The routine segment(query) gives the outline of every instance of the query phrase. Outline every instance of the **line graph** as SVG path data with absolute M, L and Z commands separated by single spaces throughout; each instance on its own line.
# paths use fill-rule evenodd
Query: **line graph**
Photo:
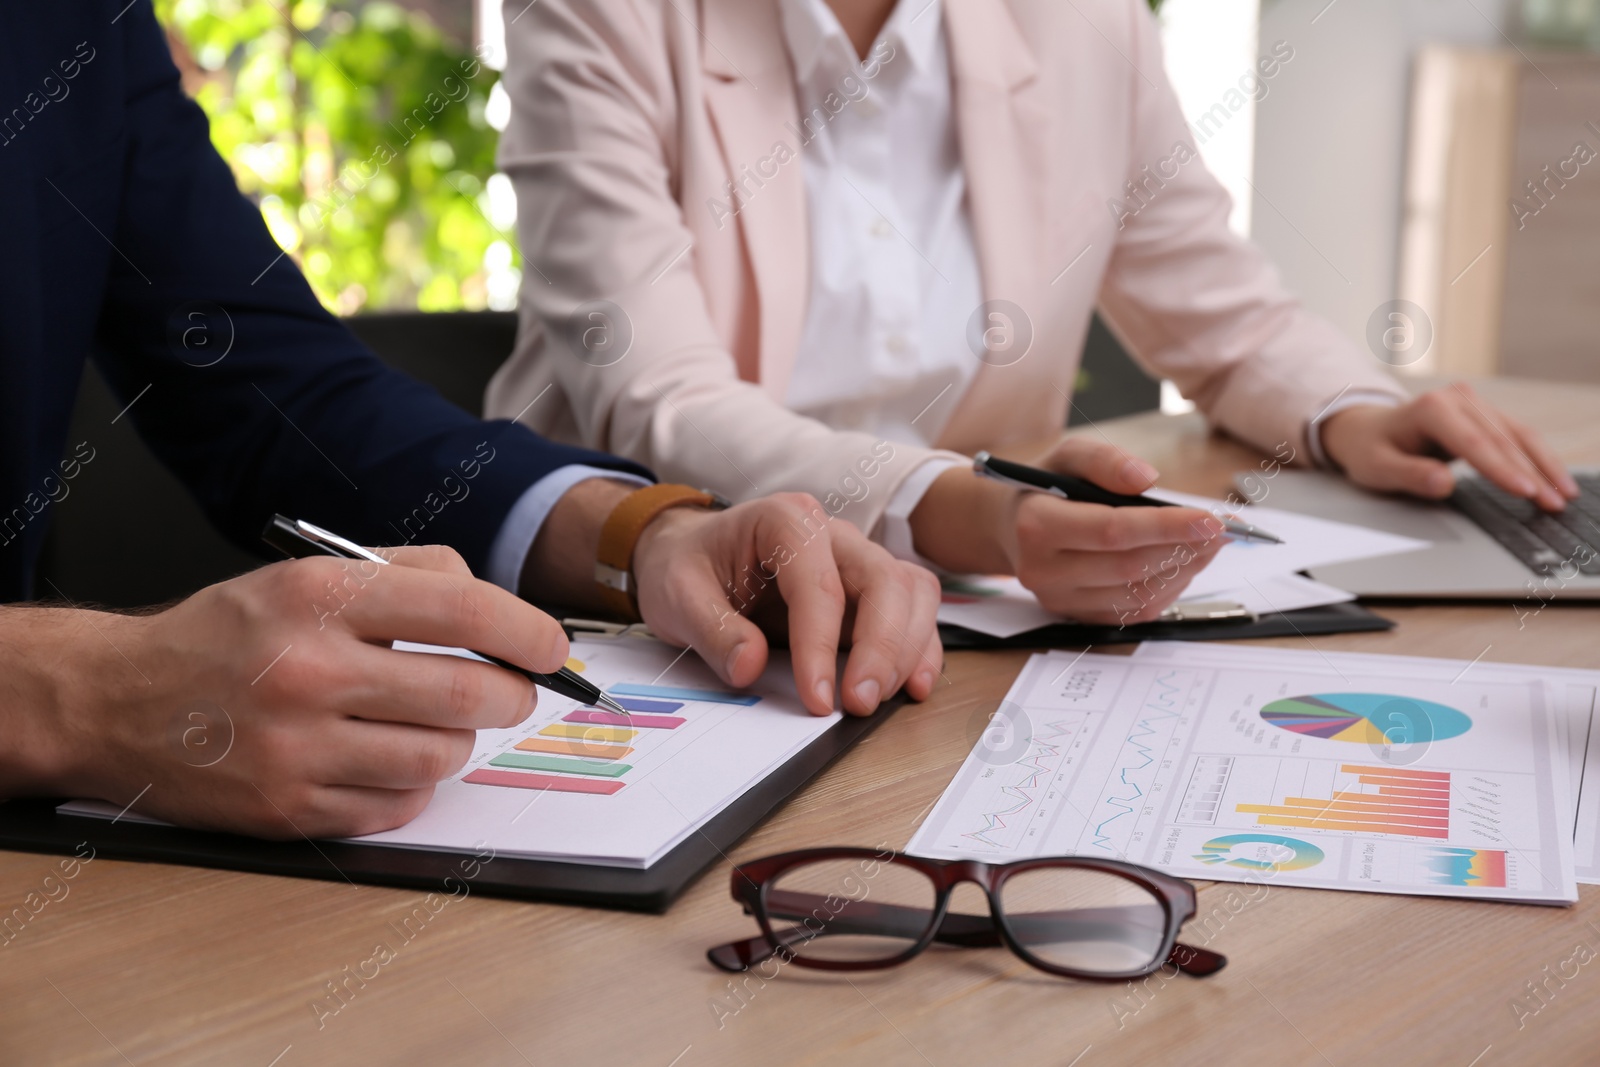
M 1154 783 L 1159 750 L 1166 747 L 1181 716 L 1182 695 L 1188 687 L 1177 679 L 1192 680 L 1192 672 L 1174 669 L 1155 675 L 1138 719 L 1126 737 L 1099 805 L 1111 813 L 1101 816 L 1091 830 L 1090 846 L 1121 856 L 1127 849 L 1114 846 L 1115 838 L 1107 830 L 1115 823 L 1135 813 L 1142 804 Z M 1132 832 L 1133 819 L 1116 829 L 1123 832 L 1123 843 Z
M 1060 773 L 1068 741 L 1084 723 L 1081 714 L 1044 724 L 1041 734 L 1031 737 L 1026 754 L 1010 767 L 996 770 L 996 775 L 1018 769 L 1024 770 L 1023 776 L 1018 782 L 1001 785 L 996 791 L 995 802 L 1007 805 L 996 810 L 977 812 L 977 818 L 983 822 L 981 829 L 964 833 L 962 837 L 999 849 L 1015 847 L 1016 842 L 1007 839 L 1014 834 L 1019 834 L 1027 819 L 1018 817 L 1037 803 L 1048 782 Z

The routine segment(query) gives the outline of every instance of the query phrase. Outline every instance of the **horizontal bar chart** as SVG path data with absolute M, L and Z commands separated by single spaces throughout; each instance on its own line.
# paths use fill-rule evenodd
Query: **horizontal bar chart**
M 1366 812 L 1391 812 L 1406 813 L 1418 816 L 1443 818 L 1447 813 L 1447 808 L 1402 806 L 1379 802 L 1373 803 L 1352 799 L 1341 799 L 1337 801 L 1324 801 L 1307 798 L 1290 797 L 1284 800 L 1284 806 L 1307 809 L 1312 812 L 1333 811 Z
M 656 713 L 670 713 L 681 709 L 684 704 L 680 701 L 670 701 L 646 699 L 637 697 L 613 696 L 613 700 L 629 712 Z
M 713 689 L 634 683 L 619 683 L 605 690 L 626 714 L 591 705 L 578 707 L 539 727 L 536 734 L 523 737 L 489 758 L 488 763 L 461 779 L 470 784 L 604 796 L 614 795 L 626 786 L 624 779 L 637 769 L 638 753 L 651 753 L 652 745 L 668 744 L 663 754 L 677 751 L 681 746 L 671 744 L 669 733 L 696 721 L 680 713 L 692 702 L 750 707 L 761 702 L 761 696 Z M 718 718 L 701 718 L 700 725 L 714 725 Z M 639 739 L 653 736 L 654 740 L 641 745 Z M 568 664 L 578 671 L 588 665 Z
M 1442 787 L 1448 787 L 1450 779 L 1450 772 L 1437 772 L 1388 767 L 1376 767 L 1361 765 L 1341 765 L 1340 771 L 1351 774 L 1371 774 L 1380 776 L 1404 778 L 1420 781 L 1430 781 L 1438 783 Z
M 594 777 L 620 777 L 632 769 L 630 764 L 604 761 L 593 761 L 513 751 L 500 754 L 490 761 L 491 766 L 527 770 L 586 775 Z
M 596 710 L 580 709 L 565 715 L 562 720 L 570 723 L 580 723 L 603 726 L 627 726 L 646 729 L 675 729 L 689 720 L 675 716 L 638 714 L 622 715 L 612 712 Z
M 1399 835 L 1448 839 L 1449 831 L 1447 826 L 1411 826 L 1395 824 L 1389 821 L 1348 821 L 1332 818 L 1304 818 L 1262 814 L 1257 817 L 1257 824 L 1263 826 L 1277 826 Z
M 521 740 L 515 746 L 518 750 L 556 755 L 571 755 L 594 759 L 622 759 L 633 753 L 634 749 L 628 746 L 584 741 L 549 739 L 535 737 Z
M 1271 805 L 1241 804 L 1236 809 L 1241 813 L 1299 820 L 1303 825 L 1323 821 L 1357 821 L 1386 826 L 1437 828 L 1448 826 L 1448 814 L 1430 816 L 1381 810 L 1340 808 L 1331 805 L 1316 809 Z
M 744 706 L 753 706 L 761 701 L 758 695 L 733 693 L 715 690 L 632 683 L 619 683 L 608 688 L 608 695 L 659 698 L 667 700 L 692 701 L 728 704 Z
M 624 782 L 616 781 L 489 769 L 475 770 L 461 780 L 472 784 L 562 792 L 611 795 L 624 788 Z
M 1406 788 L 1428 789 L 1447 788 L 1448 782 L 1429 778 L 1425 779 L 1385 772 L 1381 773 L 1369 772 L 1356 775 L 1358 781 L 1367 784 L 1396 786 Z
M 545 737 L 571 738 L 593 742 L 629 742 L 637 736 L 637 730 L 612 726 L 588 725 L 573 723 L 554 723 L 544 727 L 538 732 Z
M 1448 839 L 1450 818 L 1450 775 L 1446 772 L 1432 772 L 1346 764 L 1338 770 L 1355 778 L 1355 785 L 1338 789 L 1328 798 L 1286 796 L 1279 804 L 1237 804 L 1234 809 L 1240 814 L 1254 816 L 1259 826 L 1288 827 Z
M 1361 793 L 1346 793 L 1332 800 L 1315 800 L 1309 797 L 1284 797 L 1283 802 L 1291 808 L 1308 808 L 1314 811 L 1400 811 L 1407 811 L 1415 816 L 1426 816 L 1443 817 L 1451 805 L 1436 805 L 1430 801 L 1416 805 L 1407 801 L 1395 803 L 1376 797 L 1366 800 Z

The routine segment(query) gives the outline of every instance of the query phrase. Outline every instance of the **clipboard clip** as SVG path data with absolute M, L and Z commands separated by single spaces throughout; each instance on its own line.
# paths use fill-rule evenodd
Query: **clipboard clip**
M 1174 603 L 1162 612 L 1158 621 L 1184 623 L 1235 620 L 1254 622 L 1259 620 L 1258 614 L 1237 602 L 1224 600 L 1196 601 Z
M 580 635 L 600 638 L 639 637 L 650 638 L 654 636 L 646 624 L 640 623 L 622 623 L 571 617 L 564 617 L 559 621 L 570 639 Z

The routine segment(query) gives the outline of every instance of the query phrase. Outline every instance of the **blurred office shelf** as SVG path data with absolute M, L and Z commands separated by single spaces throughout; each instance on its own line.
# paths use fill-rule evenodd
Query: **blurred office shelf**
M 1600 382 L 1600 88 L 1600 56 L 1577 51 L 1516 51 L 1431 46 L 1420 49 L 1415 61 L 1400 256 L 1399 296 L 1418 305 L 1433 324 L 1432 350 L 1405 368 L 1418 373 L 1514 376 L 1572 381 Z

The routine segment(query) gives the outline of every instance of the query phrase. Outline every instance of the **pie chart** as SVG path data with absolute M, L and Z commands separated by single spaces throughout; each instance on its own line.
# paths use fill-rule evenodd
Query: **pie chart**
M 1323 850 L 1308 842 L 1296 838 L 1267 834 L 1242 833 L 1219 837 L 1205 843 L 1194 859 L 1212 865 L 1222 864 L 1248 870 L 1279 871 L 1293 871 L 1315 866 L 1325 858 Z
M 1288 697 L 1270 702 L 1261 709 L 1261 717 L 1272 726 L 1304 736 L 1369 745 L 1416 744 L 1456 737 L 1470 730 L 1472 720 L 1459 710 L 1435 702 L 1389 694 L 1361 693 L 1328 693 Z

